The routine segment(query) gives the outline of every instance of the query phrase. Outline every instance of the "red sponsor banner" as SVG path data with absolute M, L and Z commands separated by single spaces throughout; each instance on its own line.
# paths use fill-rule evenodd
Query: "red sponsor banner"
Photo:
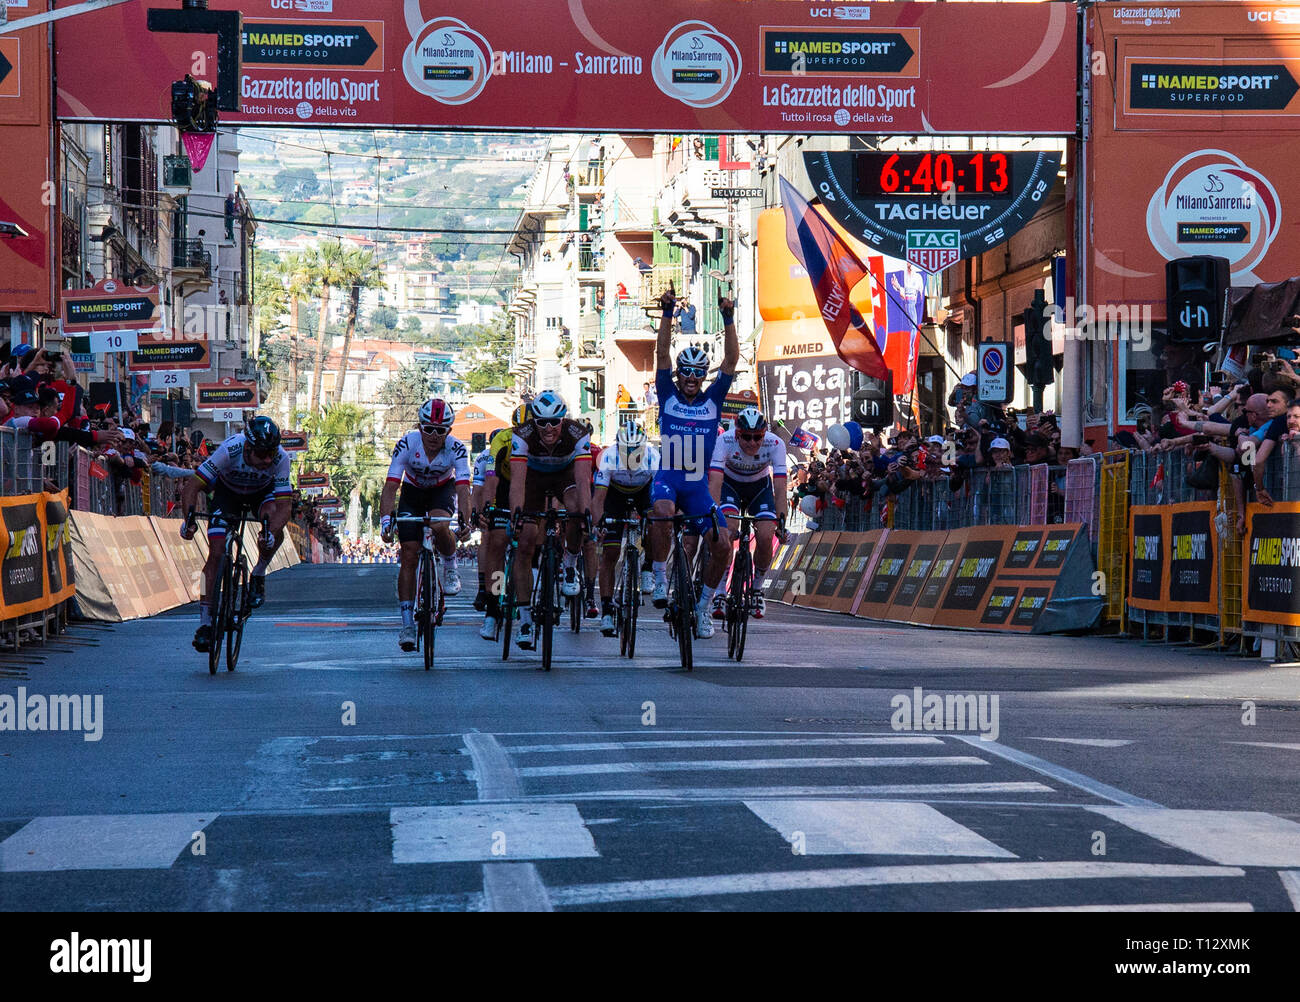
M 0 311 L 53 313 L 56 284 L 53 277 L 59 238 L 55 229 L 58 187 L 53 178 L 57 157 L 52 148 L 50 120 L 50 69 L 45 27 L 38 27 L 0 36 L 0 223 L 12 224 L 0 232 Z M 11 8 L 11 20 L 25 16 Z
M 667 0 L 629 12 L 626 0 L 534 0 L 528 4 L 471 0 L 336 0 L 278 14 L 267 0 L 212 0 L 212 9 L 244 11 L 241 113 L 222 112 L 222 123 L 552 129 L 814 133 L 1074 134 L 1076 111 L 1076 7 L 1067 3 L 860 4 L 799 4 L 776 0 Z M 147 4 L 126 4 L 60 23 L 59 116 L 82 119 L 168 121 L 170 84 L 190 70 L 196 45 L 214 61 L 216 40 L 194 35 L 150 34 L 145 26 Z
M 256 384 L 239 382 L 228 377 L 219 382 L 194 384 L 194 407 L 200 410 L 243 409 L 243 410 L 256 409 L 258 405 L 258 388 Z
M 64 291 L 61 295 L 62 322 L 64 333 L 70 335 L 82 335 L 97 331 L 153 330 L 160 324 L 160 290 L 158 286 L 138 287 L 106 278 L 90 288 Z
M 1185 256 L 1212 255 L 1229 259 L 1233 287 L 1278 281 L 1295 275 L 1300 254 L 1300 232 L 1282 222 L 1296 211 L 1288 203 L 1300 149 L 1300 38 L 1294 6 L 1246 2 L 1204 3 L 1148 8 L 1105 2 L 1091 7 L 1086 25 L 1093 52 L 1106 57 L 1093 65 L 1093 130 L 1089 168 L 1091 258 L 1087 261 L 1090 305 L 1149 306 L 1156 323 L 1165 316 L 1165 262 Z

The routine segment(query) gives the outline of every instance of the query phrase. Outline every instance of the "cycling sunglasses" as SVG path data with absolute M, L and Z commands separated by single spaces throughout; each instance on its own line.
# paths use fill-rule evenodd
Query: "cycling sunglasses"
M 754 434 L 744 433 L 738 433 L 738 438 L 745 441 L 754 442 L 762 442 L 766 436 L 766 433 L 758 433 Z
M 563 419 L 559 418 L 544 419 L 540 418 L 534 418 L 534 424 L 539 428 L 546 428 L 557 427 L 562 424 Z
M 444 435 L 448 433 L 450 428 L 446 426 L 427 424 L 420 424 L 420 430 L 426 434 L 440 434 Z
M 684 378 L 691 378 L 702 379 L 707 376 L 708 370 L 707 366 L 700 366 L 680 365 L 677 370 L 678 374 Z

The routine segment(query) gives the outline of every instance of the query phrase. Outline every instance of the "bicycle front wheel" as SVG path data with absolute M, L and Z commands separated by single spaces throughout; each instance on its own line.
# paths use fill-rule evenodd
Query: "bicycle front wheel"
M 212 636 L 208 653 L 209 669 L 210 675 L 215 675 L 221 660 L 222 641 L 225 639 L 229 584 L 229 557 L 223 554 L 214 583 L 214 593 L 210 597 L 210 607 Z
M 498 629 L 502 638 L 502 661 L 509 660 L 515 605 L 515 592 L 513 578 L 514 548 L 507 551 L 500 595 L 498 602 Z
M 226 663 L 228 671 L 234 671 L 240 654 L 244 629 L 249 613 L 249 572 L 246 560 L 241 557 L 231 574 L 228 604 L 230 620 L 226 638 Z
M 742 661 L 749 611 L 752 559 L 747 549 L 743 547 L 738 551 L 732 574 L 727 604 L 728 610 L 729 657 L 737 661 Z
M 438 595 L 434 560 L 426 550 L 422 550 L 419 567 L 419 623 L 420 641 L 423 647 L 424 667 L 427 672 L 433 665 L 438 606 Z
M 687 671 L 693 671 L 693 641 L 695 612 L 691 579 L 691 570 L 682 553 L 678 555 L 682 558 L 675 561 L 675 594 L 674 599 L 679 649 L 682 667 Z
M 541 563 L 541 571 L 537 585 L 538 590 L 534 603 L 540 615 L 533 628 L 540 633 L 542 652 L 542 671 L 550 671 L 551 667 L 554 624 L 557 616 L 558 583 L 556 579 L 556 558 L 554 545 L 546 543 Z
M 635 654 L 636 634 L 639 607 L 641 602 L 640 585 L 640 568 L 637 551 L 633 549 L 628 551 L 623 592 L 626 604 L 622 612 L 623 653 L 629 658 L 633 658 Z

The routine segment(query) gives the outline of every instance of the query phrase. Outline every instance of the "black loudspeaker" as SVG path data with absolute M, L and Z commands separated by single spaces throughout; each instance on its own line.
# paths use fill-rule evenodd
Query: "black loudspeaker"
M 1226 318 L 1230 281 L 1230 268 L 1227 258 L 1212 256 L 1192 256 L 1173 260 L 1166 263 L 1167 323 L 1168 337 L 1172 342 L 1195 343 L 1218 342 L 1222 337 Z
M 894 421 L 894 401 L 892 391 L 892 373 L 889 380 L 879 380 L 855 372 L 856 387 L 852 399 L 852 420 L 866 427 L 878 430 L 892 425 Z

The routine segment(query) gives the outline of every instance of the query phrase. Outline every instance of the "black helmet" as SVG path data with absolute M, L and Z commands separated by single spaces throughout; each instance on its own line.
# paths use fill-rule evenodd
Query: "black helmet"
M 279 428 L 268 416 L 256 416 L 249 421 L 245 430 L 245 440 L 247 444 L 261 452 L 272 452 L 280 446 L 281 434 Z

